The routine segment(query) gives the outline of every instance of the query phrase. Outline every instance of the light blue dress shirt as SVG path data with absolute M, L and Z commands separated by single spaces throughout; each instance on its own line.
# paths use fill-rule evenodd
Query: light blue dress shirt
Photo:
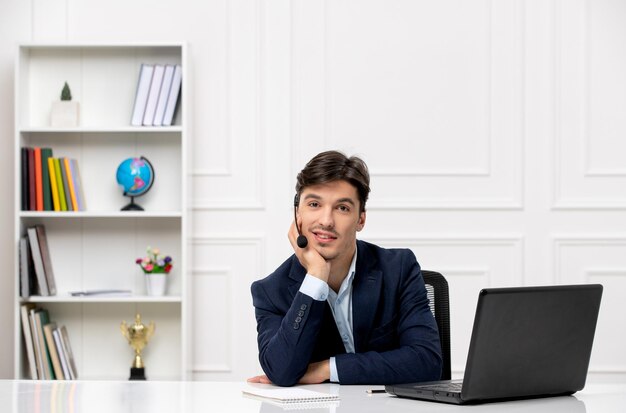
M 309 296 L 315 300 L 320 301 L 326 300 L 329 304 L 341 338 L 347 353 L 355 353 L 353 330 L 352 309 L 352 284 L 354 277 L 356 266 L 356 259 L 357 256 L 356 249 L 348 272 L 341 285 L 337 293 L 329 287 L 327 283 L 307 273 L 299 291 Z M 336 365 L 335 357 L 330 357 L 330 381 L 340 383 Z

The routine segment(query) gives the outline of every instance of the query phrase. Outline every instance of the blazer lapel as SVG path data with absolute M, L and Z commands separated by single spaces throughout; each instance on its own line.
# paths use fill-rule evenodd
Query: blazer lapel
M 294 254 L 292 257 L 292 263 L 289 274 L 289 278 L 291 279 L 291 283 L 289 284 L 288 289 L 291 297 L 294 297 L 298 291 L 306 275 L 306 270 L 299 262 Z
M 369 252 L 365 244 L 359 242 L 358 247 L 357 266 L 353 282 L 352 300 L 353 332 L 356 352 L 362 352 L 366 347 L 371 331 L 380 297 L 382 282 L 382 271 L 377 268 L 375 260 Z

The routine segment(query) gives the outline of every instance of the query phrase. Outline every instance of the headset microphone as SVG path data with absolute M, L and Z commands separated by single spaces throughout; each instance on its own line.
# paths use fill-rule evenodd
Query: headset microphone
M 306 248 L 308 244 L 308 242 L 307 238 L 303 235 L 302 235 L 300 227 L 298 226 L 296 213 L 299 203 L 299 198 L 297 193 L 294 198 L 294 221 L 298 234 L 299 234 L 296 241 L 297 246 L 302 249 Z

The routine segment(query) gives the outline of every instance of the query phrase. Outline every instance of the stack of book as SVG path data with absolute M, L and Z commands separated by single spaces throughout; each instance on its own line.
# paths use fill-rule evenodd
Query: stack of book
M 29 211 L 82 211 L 86 209 L 82 183 L 77 161 L 69 158 L 52 158 L 52 148 L 28 147 L 21 147 L 21 191 L 22 195 L 21 202 L 22 210 Z
M 31 378 L 35 380 L 72 380 L 77 379 L 78 375 L 66 327 L 58 325 L 50 320 L 49 311 L 36 307 L 33 303 L 21 304 L 21 314 L 22 328 L 24 337 L 29 368 Z
M 140 70 L 131 122 L 132 126 L 171 126 L 177 109 L 181 90 L 182 76 L 182 65 L 142 64 Z
M 19 246 L 20 286 L 20 296 L 26 298 L 32 295 L 49 296 L 56 295 L 56 285 L 51 260 L 45 228 L 42 224 L 27 228 L 25 236 L 21 237 Z

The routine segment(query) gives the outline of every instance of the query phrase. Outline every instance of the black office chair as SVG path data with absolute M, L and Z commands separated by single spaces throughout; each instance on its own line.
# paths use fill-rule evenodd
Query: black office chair
M 425 283 L 430 304 L 430 308 L 435 318 L 439 332 L 443 361 L 443 366 L 441 380 L 451 380 L 450 335 L 449 295 L 448 284 L 443 275 L 437 272 L 432 271 L 422 270 L 423 279 Z

